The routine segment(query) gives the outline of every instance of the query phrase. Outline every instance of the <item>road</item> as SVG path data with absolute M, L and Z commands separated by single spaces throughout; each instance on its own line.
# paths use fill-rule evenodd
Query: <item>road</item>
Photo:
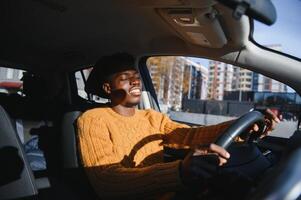
M 176 112 L 171 111 L 169 114 L 171 118 L 172 119 L 178 121 L 186 122 L 195 124 L 204 125 L 210 125 L 220 123 L 228 120 L 235 119 L 235 117 L 222 116 L 218 115 L 201 114 L 197 113 Z M 289 138 L 294 132 L 296 129 L 297 125 L 297 121 L 281 121 L 276 127 L 274 131 L 271 134 L 271 136 L 281 137 L 285 138 Z

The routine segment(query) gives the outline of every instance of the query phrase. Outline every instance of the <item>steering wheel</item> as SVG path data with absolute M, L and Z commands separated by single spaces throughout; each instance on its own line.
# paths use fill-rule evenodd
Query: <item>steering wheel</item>
M 257 132 L 261 132 L 264 130 L 265 126 L 264 120 L 264 116 L 261 112 L 257 111 L 251 111 L 237 119 L 233 124 L 231 124 L 217 140 L 215 143 L 216 144 L 226 149 L 232 144 L 235 138 L 243 133 L 255 123 L 259 124 L 259 131 Z
M 271 199 L 280 200 L 285 199 L 290 200 L 299 199 L 301 195 L 301 145 L 300 145 L 292 151 L 288 156 L 282 159 L 281 163 L 270 171 L 257 187 L 258 188 L 249 194 L 247 198 L 248 200 L 267 199 Z M 244 115 L 238 119 L 217 139 L 216 144 L 226 149 L 231 145 L 235 138 L 240 135 L 244 132 L 251 126 L 256 123 L 260 126 L 259 128 L 261 132 L 265 128 L 264 121 L 264 116 L 261 112 L 257 111 L 253 111 Z M 297 139 L 301 140 L 300 134 Z

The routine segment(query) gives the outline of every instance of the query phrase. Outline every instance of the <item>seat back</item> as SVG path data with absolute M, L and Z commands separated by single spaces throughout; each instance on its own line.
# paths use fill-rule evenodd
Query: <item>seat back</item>
M 72 111 L 64 114 L 62 121 L 62 146 L 63 162 L 63 166 L 65 169 L 68 168 L 78 168 L 79 166 L 79 162 L 77 154 L 76 130 L 76 120 L 79 116 L 81 113 L 81 111 Z
M 79 116 L 84 112 L 87 110 L 100 107 L 104 107 L 108 105 L 106 104 L 91 102 L 84 102 L 86 103 L 82 103 L 79 105 L 74 105 L 67 109 L 69 110 L 63 115 L 61 126 L 61 133 L 62 137 L 61 140 L 62 148 L 62 152 L 63 168 L 66 169 L 76 168 L 80 167 L 78 156 L 77 145 L 77 128 L 76 121 Z
M 73 190 L 71 191 L 76 191 L 77 199 L 98 199 L 98 198 L 92 187 L 84 170 L 84 169 L 80 163 L 78 156 L 77 143 L 77 130 L 76 121 L 79 116 L 82 112 L 80 111 L 71 111 L 64 114 L 62 121 L 62 151 L 63 159 L 62 157 L 63 163 L 63 177 L 64 183 L 68 185 Z
M 0 184 L 0 199 L 12 199 L 26 197 L 34 196 L 38 194 L 38 191 L 36 186 L 34 177 L 24 151 L 22 145 L 10 118 L 6 111 L 0 106 L 0 163 L 1 167 L 0 175 L 1 179 Z

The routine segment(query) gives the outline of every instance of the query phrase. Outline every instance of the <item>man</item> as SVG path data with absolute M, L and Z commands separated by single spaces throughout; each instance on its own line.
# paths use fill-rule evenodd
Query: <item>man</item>
M 99 87 L 97 91 L 99 96 L 110 98 L 110 103 L 108 107 L 92 109 L 86 112 L 78 119 L 79 141 L 79 150 L 81 159 L 91 183 L 95 190 L 102 199 L 119 199 L 123 198 L 136 199 L 157 199 L 167 197 L 173 192 L 179 191 L 191 186 L 202 185 L 218 167 L 224 164 L 230 156 L 226 150 L 212 143 L 232 122 L 227 122 L 212 126 L 194 128 L 171 121 L 167 116 L 153 110 L 140 110 L 136 109 L 141 97 L 141 83 L 139 74 L 135 67 L 135 60 L 130 54 L 117 54 L 104 57 L 98 61 L 88 80 Z M 191 153 L 187 155 L 185 159 L 166 163 L 163 162 L 163 146 L 175 148 L 191 149 Z M 270 122 L 276 123 L 277 118 L 272 115 Z

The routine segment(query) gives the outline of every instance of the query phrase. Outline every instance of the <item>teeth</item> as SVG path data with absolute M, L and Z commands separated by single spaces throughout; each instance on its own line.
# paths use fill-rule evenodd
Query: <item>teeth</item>
M 130 93 L 136 93 L 134 94 L 139 93 L 142 91 L 139 89 L 134 89 L 129 92 Z

